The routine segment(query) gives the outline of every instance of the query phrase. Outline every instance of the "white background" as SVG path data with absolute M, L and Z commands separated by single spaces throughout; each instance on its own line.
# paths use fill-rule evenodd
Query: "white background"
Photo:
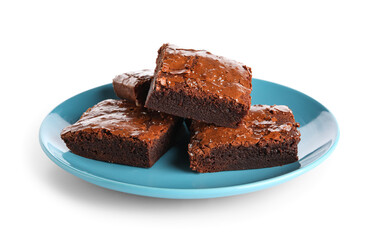
M 378 138 L 379 22 L 379 8 L 376 1 L 275 1 L 234 1 L 176 1 L 134 2 L 129 4 L 125 1 L 63 1 L 59 3 L 51 1 L 0 1 L 0 12 L 1 160 L 0 239 L 137 239 L 141 238 L 164 239 L 238 239 L 378 239 L 379 206 L 378 187 Z M 44 155 L 38 143 L 38 131 L 43 118 L 59 103 L 78 93 L 110 82 L 115 75 L 127 71 L 154 67 L 157 49 L 166 41 L 183 47 L 204 49 L 242 62 L 252 67 L 254 77 L 282 84 L 299 90 L 321 102 L 335 114 L 341 129 L 340 142 L 333 154 L 319 166 L 304 175 L 281 185 L 257 192 L 233 197 L 201 200 L 168 200 L 134 196 L 97 187 L 75 177 L 59 168 Z

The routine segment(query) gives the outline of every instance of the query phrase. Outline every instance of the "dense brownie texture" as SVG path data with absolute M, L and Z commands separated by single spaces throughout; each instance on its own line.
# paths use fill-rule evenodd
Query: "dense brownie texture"
M 113 87 L 116 94 L 119 98 L 128 100 L 134 102 L 138 106 L 144 106 L 147 94 L 154 75 L 153 70 L 149 70 L 145 69 L 140 71 L 126 73 L 116 76 L 113 80 Z
M 171 144 L 175 130 L 178 125 L 179 119 L 175 117 L 162 113 L 156 112 L 152 112 L 142 107 L 137 107 L 134 103 L 123 100 L 108 99 L 101 102 L 86 111 L 76 123 L 63 129 L 61 136 L 69 149 L 74 153 L 81 156 L 89 158 L 108 162 L 140 167 L 150 167 L 167 151 Z
M 243 120 L 240 126 L 234 129 L 232 128 L 218 127 L 212 124 L 208 124 L 201 122 L 193 121 L 191 125 L 191 137 L 188 149 L 191 169 L 200 172 L 215 172 L 233 170 L 251 169 L 278 166 L 294 162 L 298 160 L 297 151 L 297 146 L 300 140 L 300 132 L 296 129 L 300 125 L 294 121 L 294 117 L 290 109 L 286 106 L 281 105 L 279 106 L 255 105 L 250 108 L 249 114 Z
M 252 89 L 251 81 L 252 77 L 250 68 L 238 62 L 214 55 L 204 50 L 183 49 L 165 43 L 158 51 L 157 65 L 155 71 L 155 75 L 148 94 L 145 105 L 148 108 L 178 116 L 183 117 L 227 127 L 236 127 L 247 113 L 249 109 L 251 100 L 250 94 Z

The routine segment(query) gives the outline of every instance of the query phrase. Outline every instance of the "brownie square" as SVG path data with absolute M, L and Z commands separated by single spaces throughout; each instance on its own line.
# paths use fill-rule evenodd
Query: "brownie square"
M 174 115 L 227 127 L 236 127 L 247 113 L 249 109 L 251 100 L 250 94 L 252 89 L 251 81 L 252 77 L 250 68 L 238 62 L 222 57 L 214 55 L 209 52 L 203 50 L 183 49 L 169 44 L 165 44 L 158 50 L 157 65 L 155 71 L 155 75 L 146 100 L 145 107 Z
M 72 152 L 81 156 L 102 161 L 140 167 L 151 167 L 168 149 L 171 145 L 174 132 L 178 125 L 179 119 L 175 117 L 162 113 L 150 111 L 142 107 L 135 106 L 134 103 L 123 100 L 108 99 L 101 102 L 86 111 L 77 122 L 63 129 L 61 133 L 61 137 Z
M 300 132 L 296 129 L 300 126 L 295 121 L 292 112 L 288 107 L 283 105 L 277 106 L 253 105 L 239 127 L 234 129 L 232 128 L 219 127 L 214 125 L 196 121 L 192 121 L 191 126 L 191 137 L 188 149 L 191 169 L 200 173 L 234 170 L 252 169 L 279 166 L 297 161 L 298 157 L 297 154 L 298 150 L 297 146 L 300 140 Z
M 150 85 L 153 78 L 154 74 L 153 70 L 144 69 L 140 71 L 130 72 L 118 75 L 113 80 L 113 87 L 116 94 L 119 98 L 128 100 L 134 102 L 138 106 L 144 106 L 147 94 L 149 90 Z

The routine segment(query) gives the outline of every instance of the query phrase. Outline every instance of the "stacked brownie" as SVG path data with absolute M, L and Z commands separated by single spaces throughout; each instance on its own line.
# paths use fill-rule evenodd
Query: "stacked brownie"
M 157 66 L 155 70 L 155 75 L 149 91 L 145 105 L 148 108 L 164 112 L 178 116 L 227 127 L 236 127 L 247 113 L 251 103 L 251 99 L 250 95 L 252 88 L 251 81 L 252 77 L 250 68 L 238 62 L 214 55 L 206 51 L 201 50 L 185 49 L 179 48 L 165 43 L 158 51 Z
M 77 122 L 63 130 L 61 136 L 70 150 L 74 153 L 86 157 L 103 161 L 140 167 L 150 167 L 170 148 L 176 130 L 184 117 L 191 133 L 188 149 L 191 169 L 198 172 L 212 172 L 270 167 L 283 165 L 297 161 L 297 147 L 300 137 L 298 126 L 290 109 L 285 106 L 251 105 L 252 77 L 250 68 L 240 63 L 202 50 L 184 49 L 165 43 L 158 51 L 155 71 L 147 70 L 126 73 L 116 76 L 113 80 L 113 85 L 116 95 L 122 100 L 105 100 L 88 109 Z

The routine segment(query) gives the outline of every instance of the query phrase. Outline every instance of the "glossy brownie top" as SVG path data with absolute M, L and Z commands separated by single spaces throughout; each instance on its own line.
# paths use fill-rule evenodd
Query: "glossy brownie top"
M 139 103 L 137 94 L 141 94 L 146 96 L 147 92 L 145 93 L 138 93 L 136 87 L 147 82 L 151 82 L 153 78 L 154 74 L 153 70 L 145 69 L 145 70 L 130 72 L 118 75 L 113 80 L 113 85 L 115 92 L 117 96 L 123 99 L 127 99 L 129 100 L 137 103 L 137 105 L 142 105 L 145 103 Z
M 244 146 L 250 146 L 256 144 L 265 144 L 278 141 L 281 142 L 287 139 L 292 138 L 300 139 L 300 132 L 296 129 L 300 125 L 295 121 L 291 110 L 287 106 L 281 105 L 267 106 L 269 105 L 252 105 L 247 115 L 236 129 L 231 128 L 219 127 L 214 125 L 196 121 L 192 121 L 191 128 L 192 137 L 189 146 L 189 151 L 194 150 L 203 152 L 204 148 L 213 148 L 221 145 Z M 203 149 L 196 149 L 196 147 L 200 147 Z
M 158 52 L 156 75 L 156 91 L 163 87 L 183 89 L 194 92 L 199 91 L 214 95 L 220 98 L 227 98 L 235 101 L 238 103 L 248 103 L 250 106 L 250 95 L 252 88 L 251 81 L 252 77 L 250 68 L 238 62 L 219 56 L 214 55 L 207 51 L 203 50 L 186 49 L 180 48 L 170 44 L 164 44 Z
M 114 83 L 119 83 L 124 85 L 133 87 L 142 82 L 151 81 L 152 77 L 153 78 L 154 71 L 149 69 L 143 69 L 145 70 L 130 72 L 126 73 L 116 76 L 113 80 Z
M 150 111 L 144 108 L 135 106 L 133 103 L 123 100 L 108 99 L 103 101 L 88 109 L 80 118 L 77 122 L 63 129 L 61 135 L 71 132 L 86 131 L 93 132 L 99 134 L 99 138 L 101 138 L 101 134 L 106 134 L 110 133 L 113 135 L 117 135 L 121 137 L 136 138 L 145 141 L 152 141 L 158 138 L 173 124 L 177 121 L 177 118 L 163 113 L 155 112 Z

